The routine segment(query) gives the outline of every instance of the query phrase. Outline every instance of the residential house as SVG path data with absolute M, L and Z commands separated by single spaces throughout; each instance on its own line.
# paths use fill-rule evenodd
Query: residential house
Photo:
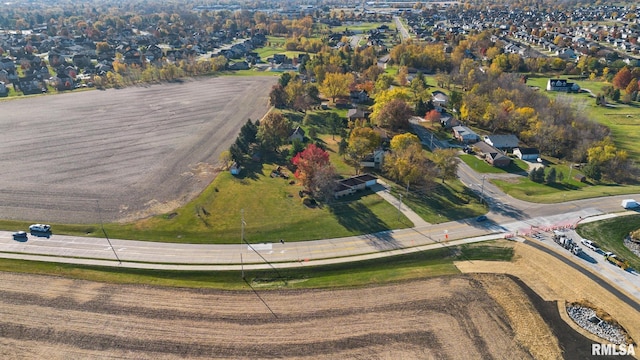
M 364 90 L 353 90 L 355 91 L 350 91 L 350 98 L 352 102 L 358 104 L 367 103 L 370 99 L 367 92 Z
M 369 114 L 363 110 L 358 108 L 353 108 L 355 109 L 349 109 L 347 112 L 347 119 L 350 121 L 354 121 L 359 119 L 363 120 L 367 119 Z
M 496 167 L 504 167 L 509 165 L 511 161 L 509 157 L 504 155 L 502 151 L 492 146 L 485 142 L 479 142 L 473 145 L 474 151 L 484 160 L 488 163 Z
M 375 150 L 370 154 L 363 159 L 360 163 L 361 167 L 366 168 L 381 169 L 384 164 L 384 159 L 386 152 L 380 148 Z
M 492 146 L 500 150 L 505 151 L 509 151 L 517 147 L 519 143 L 519 139 L 515 135 L 511 134 L 505 135 L 486 135 L 483 137 L 483 141 Z
M 337 181 L 336 186 L 334 190 L 334 197 L 337 198 L 347 195 L 353 194 L 360 190 L 364 190 L 373 186 L 377 183 L 377 178 L 370 174 L 361 174 L 348 178 Z
M 466 143 L 474 143 L 478 141 L 479 137 L 474 131 L 465 126 L 458 125 L 452 128 L 454 138 L 461 142 Z
M 448 103 L 449 99 L 449 98 L 444 92 L 436 90 L 436 91 L 432 92 L 432 101 L 435 107 L 439 109 L 441 109 L 445 108 Z
M 507 167 L 511 163 L 511 159 L 507 156 L 500 152 L 494 152 L 489 154 L 485 157 L 485 161 L 487 161 L 487 162 L 495 167 Z
M 38 76 L 34 75 L 30 75 L 28 76 L 20 77 L 17 84 L 19 91 L 22 91 L 24 95 L 31 94 L 38 94 L 44 92 L 46 92 L 46 88 L 42 80 Z
M 288 138 L 289 142 L 300 141 L 300 142 L 304 142 L 305 136 L 305 132 L 299 125 L 292 133 Z
M 239 62 L 232 63 L 227 65 L 227 68 L 230 70 L 248 70 L 250 67 L 248 62 L 244 61 L 237 61 Z
M 549 91 L 575 92 L 578 92 L 580 89 L 579 85 L 569 82 L 565 79 L 549 79 L 547 85 L 546 90 Z
M 514 155 L 515 155 L 520 159 L 524 161 L 530 161 L 535 162 L 540 156 L 539 150 L 535 148 L 522 148 L 518 147 L 513 150 Z
M 74 80 L 72 77 L 65 73 L 60 73 L 54 78 L 55 82 L 54 86 L 58 91 L 71 90 L 74 88 L 75 84 Z
M 446 129 L 449 129 L 460 124 L 460 123 L 457 118 L 448 113 L 442 113 L 440 117 L 440 122 L 442 126 Z

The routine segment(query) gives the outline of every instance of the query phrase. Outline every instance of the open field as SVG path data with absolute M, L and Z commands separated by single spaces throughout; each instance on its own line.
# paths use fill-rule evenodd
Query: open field
M 556 92 L 548 92 L 545 90 L 547 81 L 549 77 L 542 77 L 536 78 L 532 77 L 527 82 L 528 85 L 535 86 L 540 86 L 540 91 L 551 97 L 556 98 L 560 97 L 571 102 L 579 112 L 588 114 L 589 118 L 606 126 L 611 130 L 611 136 L 618 148 L 626 150 L 637 163 L 640 159 L 640 151 L 637 145 L 640 140 L 640 131 L 638 127 L 640 124 L 640 103 L 636 102 L 630 104 L 614 103 L 609 107 L 596 106 L 595 99 L 585 92 L 578 94 L 567 94 Z M 579 81 L 569 80 L 580 85 L 582 89 L 589 89 L 595 94 L 601 94 L 603 86 L 612 86 L 608 83 L 599 81 Z M 567 79 L 567 76 L 562 76 L 563 79 Z
M 0 180 L 0 218 L 36 221 L 78 223 L 95 223 L 138 218 L 169 211 L 185 203 L 205 188 L 216 175 L 219 154 L 231 144 L 240 128 L 249 119 L 259 119 L 266 113 L 268 92 L 277 79 L 270 77 L 210 77 L 176 83 L 102 91 L 75 92 L 52 96 L 41 96 L 0 102 L 0 155 L 0 168 L 4 170 Z
M 126 285 L 113 285 L 45 276 L 0 273 L 0 334 L 0 356 L 5 359 L 45 358 L 52 359 L 85 358 L 157 359 L 192 358 L 264 358 L 305 359 L 367 358 L 388 359 L 499 358 L 531 359 L 534 353 L 540 358 L 552 359 L 561 357 L 552 333 L 559 333 L 564 328 L 554 329 L 558 324 L 538 315 L 523 289 L 505 276 L 450 276 L 353 289 L 264 291 L 247 284 L 246 291 L 225 292 L 214 290 L 169 289 Z M 509 296 L 525 309 L 522 320 L 537 320 L 536 329 L 529 334 L 522 331 L 521 324 L 512 321 L 501 304 L 488 295 L 495 292 Z

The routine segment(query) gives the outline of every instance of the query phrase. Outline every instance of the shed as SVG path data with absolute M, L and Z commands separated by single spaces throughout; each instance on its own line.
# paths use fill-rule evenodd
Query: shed
M 241 170 L 241 166 L 238 165 L 237 162 L 234 162 L 231 166 L 229 170 L 232 175 L 239 175 Z

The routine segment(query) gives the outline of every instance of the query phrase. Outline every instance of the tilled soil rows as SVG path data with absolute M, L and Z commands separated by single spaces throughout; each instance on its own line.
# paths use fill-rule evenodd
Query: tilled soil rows
M 0 167 L 3 171 L 0 180 L 0 218 L 7 219 L 68 223 L 97 223 L 101 221 L 129 220 L 171 211 L 192 198 L 210 183 L 219 169 L 219 155 L 232 144 L 240 128 L 248 119 L 259 120 L 268 110 L 268 94 L 277 77 L 256 76 L 252 77 L 218 77 L 190 79 L 184 82 L 98 91 L 75 92 L 0 101 Z
M 355 289 L 263 291 L 226 291 L 158 288 L 144 286 L 114 285 L 44 276 L 0 273 L 0 358 L 7 359 L 42 358 L 53 359 L 90 358 L 104 359 L 247 358 L 328 359 L 406 359 L 503 358 L 532 359 L 529 351 L 516 337 L 505 311 L 487 293 L 486 286 L 492 286 L 490 276 L 480 281 L 469 275 L 445 277 Z M 502 275 L 495 275 L 501 284 L 512 280 Z

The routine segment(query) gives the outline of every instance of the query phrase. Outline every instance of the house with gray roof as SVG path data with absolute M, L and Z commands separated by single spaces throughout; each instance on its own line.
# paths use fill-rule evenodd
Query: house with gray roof
M 458 125 L 452 128 L 453 134 L 456 139 L 464 143 L 474 143 L 478 141 L 479 137 L 474 131 L 469 128 L 465 126 Z
M 483 141 L 492 146 L 500 150 L 505 151 L 511 150 L 517 147 L 519 143 L 519 139 L 515 135 L 511 134 L 505 135 L 486 135 L 483 137 Z

